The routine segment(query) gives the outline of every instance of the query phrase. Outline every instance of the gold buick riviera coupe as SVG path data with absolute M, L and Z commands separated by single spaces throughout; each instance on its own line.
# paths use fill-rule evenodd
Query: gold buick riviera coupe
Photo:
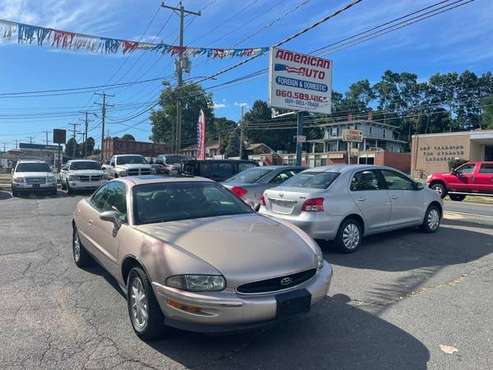
M 225 332 L 275 322 L 310 310 L 311 306 L 326 297 L 332 276 L 332 266 L 325 261 L 318 245 L 306 234 L 295 226 L 260 215 L 219 184 L 207 179 L 195 177 L 167 177 L 143 176 L 116 179 L 103 185 L 89 198 L 81 200 L 77 205 L 73 221 L 73 257 L 76 264 L 82 267 L 95 260 L 115 278 L 127 296 L 128 308 L 131 323 L 136 334 L 143 339 L 154 339 L 164 333 L 166 326 L 201 332 Z

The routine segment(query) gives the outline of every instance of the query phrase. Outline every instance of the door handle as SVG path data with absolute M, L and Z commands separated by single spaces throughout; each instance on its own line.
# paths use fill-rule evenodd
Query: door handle
M 399 196 L 393 195 L 392 194 L 391 199 L 395 200 L 399 198 L 397 197 Z
M 363 202 L 361 201 L 366 201 L 366 198 L 362 197 L 358 198 L 357 197 L 357 201 Z
M 88 222 L 89 226 L 92 226 L 93 224 L 93 220 L 89 220 Z

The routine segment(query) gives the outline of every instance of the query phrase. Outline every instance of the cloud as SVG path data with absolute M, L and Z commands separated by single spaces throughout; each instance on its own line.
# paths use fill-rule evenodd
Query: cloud
M 249 106 L 248 103 L 244 102 L 234 102 L 234 106 L 243 107 L 247 107 Z
M 213 105 L 213 109 L 222 109 L 227 107 L 227 105 L 223 103 L 214 103 Z

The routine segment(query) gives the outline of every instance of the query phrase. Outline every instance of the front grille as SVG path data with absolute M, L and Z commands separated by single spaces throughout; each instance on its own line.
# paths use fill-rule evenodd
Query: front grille
M 46 182 L 46 178 L 42 177 L 27 177 L 26 179 L 26 183 L 29 184 L 45 184 Z
M 85 175 L 83 176 L 79 176 L 79 181 L 84 182 L 88 182 L 90 181 L 90 177 L 89 176 L 85 176 Z
M 141 169 L 141 175 L 149 175 L 151 174 L 151 170 L 149 169 Z
M 95 175 L 97 176 L 92 176 L 90 177 L 91 181 L 99 181 L 101 180 L 101 176 L 99 175 Z
M 139 175 L 139 169 L 131 169 L 129 170 L 128 171 L 128 175 L 130 176 L 134 176 Z
M 316 269 L 311 269 L 302 272 L 285 276 L 249 283 L 242 285 L 237 288 L 238 292 L 243 293 L 259 293 L 276 291 L 289 288 L 300 284 L 306 281 L 312 277 L 316 274 Z

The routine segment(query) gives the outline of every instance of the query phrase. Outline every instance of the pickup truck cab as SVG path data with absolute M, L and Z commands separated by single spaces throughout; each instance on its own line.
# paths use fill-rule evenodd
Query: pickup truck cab
M 144 156 L 137 154 L 123 154 L 119 155 L 115 155 L 111 158 L 109 166 L 107 170 L 108 176 L 112 178 L 116 178 L 128 176 L 151 175 L 153 171 L 152 170 L 152 166 L 145 160 Z
M 61 187 L 67 190 L 67 193 L 71 194 L 75 191 L 80 190 L 94 190 L 107 181 L 107 176 L 105 172 L 101 167 L 97 161 L 89 160 L 70 160 L 61 168 L 60 175 Z
M 493 196 L 493 161 L 478 161 L 476 162 L 468 162 L 449 172 L 445 173 L 435 173 L 429 176 L 426 181 L 429 187 L 433 189 L 443 198 L 448 194 L 452 200 L 461 201 L 468 195 L 489 195 Z

